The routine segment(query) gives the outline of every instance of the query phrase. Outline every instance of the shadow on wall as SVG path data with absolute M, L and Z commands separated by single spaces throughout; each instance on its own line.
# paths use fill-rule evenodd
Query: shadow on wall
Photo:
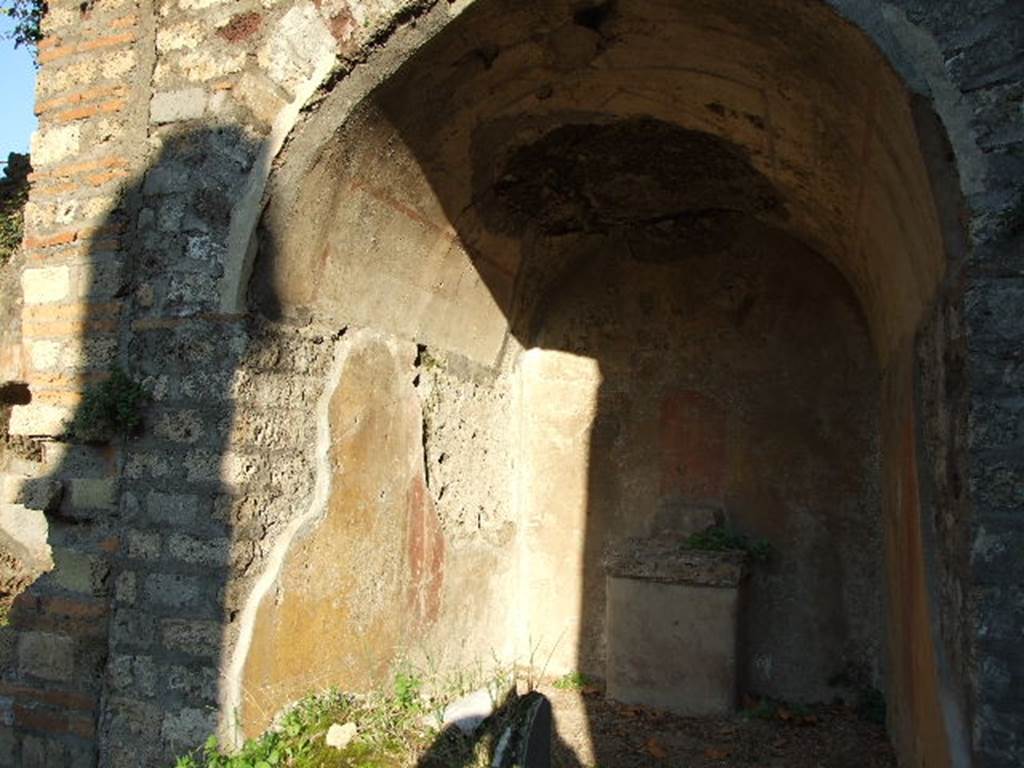
M 244 176 L 255 150 L 241 129 L 213 126 L 170 135 L 144 176 L 131 182 L 100 231 L 122 233 L 120 240 L 95 240 L 87 263 L 71 263 L 71 301 L 27 303 L 24 314 L 25 347 L 30 349 L 32 401 L 15 410 L 12 425 L 18 433 L 42 435 L 33 453 L 7 462 L 6 475 L 25 474 L 8 501 L 44 511 L 54 567 L 16 599 L 2 634 L 6 657 L 2 682 L 7 722 L 12 728 L 6 765 L 94 765 L 117 766 L 163 766 L 216 731 L 221 642 L 231 631 L 236 592 L 250 583 L 248 569 L 267 532 L 266 518 L 288 503 L 297 482 L 270 448 L 231 460 L 224 451 L 240 427 L 236 402 L 258 410 L 240 377 L 241 368 L 286 370 L 276 340 L 267 340 L 257 319 L 216 314 L 224 242 L 236 181 Z M 61 387 L 86 390 L 84 398 L 66 413 L 54 406 L 69 402 Z M 260 484 L 262 507 L 253 504 L 254 484 Z

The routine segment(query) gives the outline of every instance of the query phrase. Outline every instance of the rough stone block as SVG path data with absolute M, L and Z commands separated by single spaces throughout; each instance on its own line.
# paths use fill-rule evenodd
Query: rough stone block
M 126 571 L 119 574 L 115 582 L 115 597 L 117 601 L 124 604 L 131 605 L 135 603 L 137 596 L 137 578 L 134 572 Z
M 28 345 L 32 367 L 37 371 L 48 370 L 56 368 L 60 359 L 62 343 L 50 340 L 41 340 L 39 341 L 30 341 Z
M 154 477 L 163 477 L 169 475 L 173 470 L 166 453 L 137 451 L 130 455 L 124 469 L 124 476 L 130 478 L 141 478 L 147 475 Z
M 20 673 L 55 681 L 70 680 L 74 670 L 74 660 L 75 644 L 73 639 L 62 635 L 40 632 L 25 632 L 18 638 L 18 665 Z
M 150 105 L 150 121 L 158 124 L 195 119 L 202 116 L 206 107 L 207 95 L 205 90 L 201 88 L 190 88 L 181 90 L 158 93 L 153 96 Z
M 179 608 L 193 601 L 199 594 L 199 580 L 195 577 L 178 574 L 152 574 L 146 578 L 145 598 L 153 604 Z
M 0 727 L 0 768 L 14 768 L 15 764 L 15 753 L 16 741 L 13 728 L 5 725 Z
M 42 737 L 27 735 L 23 737 L 21 749 L 22 757 L 22 768 L 47 768 L 46 761 L 46 742 Z
M 169 713 L 164 717 L 160 735 L 177 750 L 194 748 L 194 745 L 203 743 L 209 735 L 215 732 L 217 727 L 217 713 L 211 710 L 192 708 L 185 708 Z
M 115 612 L 110 631 L 110 639 L 111 647 L 115 649 L 140 648 L 146 648 L 153 644 L 156 634 L 156 622 L 153 617 L 146 612 L 119 606 Z
M 218 677 L 217 670 L 211 666 L 194 665 L 189 667 L 181 666 L 172 666 L 167 672 L 167 685 L 170 690 L 187 696 L 190 700 L 199 701 L 215 702 L 217 698 L 218 686 Z M 215 657 L 216 653 L 212 653 L 208 656 Z
M 17 636 L 16 631 L 11 627 L 0 627 L 0 668 L 8 669 L 14 667 L 16 663 L 17 651 Z
M 1024 328 L 1020 321 L 1020 308 L 1024 303 L 1024 281 L 1003 279 L 1003 280 L 976 281 L 965 296 L 965 319 L 973 332 L 980 335 L 988 335 L 1014 343 L 1019 345 Z
M 199 539 L 181 534 L 171 534 L 168 543 L 168 551 L 175 558 L 188 563 L 213 567 L 226 566 L 229 556 L 230 541 L 225 538 Z
M 17 504 L 1 504 L 0 509 L 0 541 L 10 554 L 20 561 L 22 567 L 34 573 L 32 578 L 43 572 L 51 569 L 53 565 L 52 553 L 48 541 L 49 527 L 43 512 Z
M 253 114 L 256 118 L 267 124 L 271 123 L 286 103 L 277 93 L 274 83 L 261 75 L 250 72 L 246 72 L 240 79 L 239 83 L 235 90 L 236 96 Z
M 172 619 L 163 621 L 161 627 L 163 643 L 167 648 L 184 652 L 196 656 L 216 658 L 220 652 L 222 628 L 219 622 L 213 621 Z
M 202 423 L 198 414 L 193 410 L 186 409 L 164 413 L 158 418 L 154 427 L 154 434 L 160 438 L 182 443 L 195 443 L 203 435 Z
M 71 503 L 75 508 L 90 509 L 113 509 L 116 503 L 117 480 L 113 478 L 94 479 L 90 478 L 80 478 L 71 480 L 71 492 L 70 497 Z
M 67 407 L 40 403 L 31 403 L 27 405 L 15 406 L 12 410 L 9 433 L 13 435 L 32 436 L 53 436 L 62 434 L 65 430 L 66 423 L 71 419 L 72 413 L 71 409 Z
M 103 584 L 109 571 L 109 566 L 102 557 L 84 554 L 67 548 L 53 548 L 54 568 L 48 577 L 53 584 L 67 590 L 85 594 L 97 594 L 103 590 Z
M 31 154 L 33 165 L 39 167 L 57 162 L 77 153 L 80 148 L 80 127 L 77 123 L 63 126 L 36 131 L 32 136 L 31 145 Z
M 59 364 L 59 368 L 81 371 L 94 370 L 106 370 L 113 363 L 117 348 L 116 338 L 108 337 L 87 337 L 77 339 L 62 346 Z
M 55 266 L 53 267 L 39 267 L 27 268 L 23 271 L 21 280 L 23 297 L 26 304 L 39 304 L 56 302 L 66 300 L 69 295 L 71 281 L 69 266 Z
M 972 496 L 978 508 L 987 512 L 1000 512 L 1006 514 L 1012 514 L 1024 504 L 1024 469 L 1019 460 L 1010 461 L 984 455 L 983 451 L 977 456 L 983 460 L 977 462 L 970 478 Z
M 127 744 L 138 743 L 143 739 L 151 743 L 159 732 L 164 710 L 157 704 L 128 697 L 113 697 L 109 703 L 110 724 L 109 731 L 112 742 L 116 744 Z M 122 764 L 136 766 L 142 764 L 140 757 L 136 751 L 134 762 L 126 762 Z
M 190 174 L 187 166 L 168 161 L 148 170 L 143 187 L 144 193 L 148 195 L 169 195 L 186 191 L 190 183 Z
M 258 54 L 258 61 L 261 67 L 274 82 L 291 92 L 302 79 L 310 75 L 317 61 L 325 57 L 334 57 L 335 41 L 327 26 L 312 3 L 302 2 L 291 8 L 280 20 L 276 29 L 266 37 L 267 42 Z
M 55 510 L 62 499 L 64 487 L 62 482 L 58 478 L 46 476 L 39 477 L 7 476 L 4 480 L 4 503 L 20 504 L 30 510 L 49 511 Z
M 120 260 L 103 262 L 95 259 L 86 272 L 79 275 L 77 297 L 79 300 L 108 301 L 112 299 L 125 288 L 124 265 Z
M 167 524 L 181 526 L 188 526 L 195 520 L 198 513 L 199 501 L 195 495 L 187 494 L 168 494 L 154 491 L 148 494 L 146 501 L 147 515 L 152 521 Z
M 66 744 L 67 756 L 66 768 L 96 768 L 97 762 L 97 758 L 94 748 L 87 744 Z
M 203 40 L 203 26 L 197 21 L 192 21 L 169 25 L 158 30 L 156 38 L 157 50 L 161 52 L 194 48 Z
M 128 556 L 135 559 L 148 560 L 155 560 L 159 558 L 161 549 L 161 537 L 159 533 L 133 530 L 128 532 L 126 537 Z
M 180 0 L 179 5 L 183 10 L 196 10 L 203 9 L 222 4 L 229 1 L 227 0 Z
M 736 695 L 736 631 L 738 608 L 738 590 L 734 588 L 663 583 L 637 579 L 608 577 L 607 582 L 607 690 L 610 697 L 624 702 L 667 709 L 687 715 L 725 714 L 733 711 Z
M 246 61 L 246 54 L 245 50 L 233 51 L 225 50 L 222 46 L 217 45 L 210 47 L 203 47 L 183 54 L 172 62 L 168 61 L 166 67 L 162 61 L 157 66 L 154 78 L 155 83 L 159 86 L 179 73 L 192 82 L 207 81 L 234 73 L 242 69 Z M 209 106 L 211 111 L 215 111 L 219 97 L 224 92 L 214 92 L 210 98 Z
M 109 666 L 112 684 L 120 691 L 132 691 L 147 697 L 155 696 L 157 681 L 157 672 L 153 657 L 145 655 L 115 655 L 111 660 Z

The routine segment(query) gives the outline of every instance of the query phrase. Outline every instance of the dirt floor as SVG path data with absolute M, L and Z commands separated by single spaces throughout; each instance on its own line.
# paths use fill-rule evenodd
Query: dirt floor
M 751 708 L 736 715 L 725 717 L 683 717 L 606 700 L 598 689 L 560 690 L 546 685 L 541 690 L 552 702 L 555 720 L 553 768 L 638 768 L 642 766 L 669 766 L 679 768 L 894 768 L 896 762 L 883 726 L 863 719 L 847 705 L 818 706 L 792 711 L 785 706 L 747 701 Z

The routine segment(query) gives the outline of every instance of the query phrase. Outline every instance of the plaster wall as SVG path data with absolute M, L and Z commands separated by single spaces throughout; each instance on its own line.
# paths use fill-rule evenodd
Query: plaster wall
M 882 520 L 879 494 L 878 399 L 879 374 L 860 310 L 838 273 L 797 243 L 752 225 L 726 252 L 690 254 L 682 242 L 673 262 L 651 263 L 632 258 L 613 239 L 569 236 L 553 239 L 546 247 L 586 251 L 585 263 L 546 297 L 544 319 L 532 348 L 521 357 L 520 450 L 526 458 L 519 477 L 528 579 L 524 604 L 530 606 L 530 634 L 535 643 L 546 631 L 557 668 L 603 676 L 606 635 L 603 554 L 626 537 L 680 538 L 717 520 L 773 547 L 771 562 L 753 564 L 742 621 L 741 689 L 790 700 L 817 701 L 851 693 L 849 686 L 882 684 Z
M 368 330 L 353 330 L 337 341 L 334 364 L 321 400 L 318 428 L 317 490 L 294 527 L 281 537 L 259 584 L 245 604 L 239 645 L 223 705 L 247 737 L 262 733 L 281 709 L 312 691 L 339 685 L 350 691 L 369 691 L 389 678 L 400 664 L 413 664 L 436 671 L 472 669 L 513 657 L 509 627 L 517 608 L 507 597 L 514 591 L 513 527 L 508 500 L 508 446 L 501 440 L 507 423 L 500 378 L 474 378 L 442 355 Z

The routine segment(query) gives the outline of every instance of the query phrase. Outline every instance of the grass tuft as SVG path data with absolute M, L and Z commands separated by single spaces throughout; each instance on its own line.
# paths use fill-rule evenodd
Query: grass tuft
M 516 713 L 514 694 L 475 734 L 467 735 L 455 728 L 437 731 L 438 714 L 444 710 L 445 703 L 465 692 L 468 684 L 480 682 L 478 676 L 461 674 L 439 683 L 436 694 L 428 696 L 424 692 L 432 684 L 408 664 L 398 667 L 390 688 L 360 696 L 348 695 L 335 690 L 310 696 L 297 703 L 281 716 L 276 726 L 259 737 L 248 741 L 234 754 L 226 754 L 215 737 L 210 737 L 203 746 L 177 759 L 174 768 L 408 768 L 488 768 L 501 731 Z M 343 751 L 328 746 L 324 738 L 332 724 L 356 723 L 358 731 L 351 743 Z M 491 683 L 499 686 L 502 672 Z
M 591 680 L 579 671 L 567 673 L 554 681 L 553 686 L 557 689 L 561 690 L 580 691 L 591 684 Z

